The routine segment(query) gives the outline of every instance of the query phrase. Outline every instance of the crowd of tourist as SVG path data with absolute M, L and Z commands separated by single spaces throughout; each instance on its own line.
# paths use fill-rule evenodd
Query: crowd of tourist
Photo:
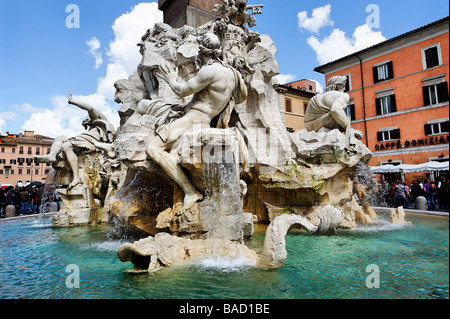
M 23 187 L 11 187 L 4 189 L 0 189 L 0 218 L 2 218 L 12 214 L 16 216 L 21 216 L 35 214 L 39 214 L 44 193 L 44 186 L 25 186 Z M 58 198 L 48 198 L 52 201 Z M 57 194 L 52 194 L 51 197 L 57 196 Z
M 433 211 L 439 210 L 444 211 L 449 211 L 449 180 L 442 176 L 436 182 L 429 179 L 414 180 L 409 186 L 405 183 L 399 180 L 391 181 L 384 181 L 383 184 L 384 197 L 387 204 L 392 207 L 397 207 L 402 206 L 407 208 L 415 204 L 417 197 L 422 196 L 426 199 L 428 210 Z

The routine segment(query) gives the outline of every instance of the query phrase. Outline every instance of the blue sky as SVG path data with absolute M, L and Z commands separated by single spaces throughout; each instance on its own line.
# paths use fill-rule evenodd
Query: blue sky
M 133 72 L 139 61 L 139 54 L 135 45 L 146 30 L 162 19 L 162 13 L 158 11 L 156 3 L 128 0 L 0 0 L 0 132 L 17 133 L 32 129 L 37 133 L 52 136 L 77 134 L 83 129 L 79 122 L 87 115 L 67 103 L 67 93 L 70 89 L 76 97 L 92 104 L 116 121 L 118 105 L 112 99 L 114 91 L 113 84 L 115 80 L 126 77 Z M 447 16 L 449 11 L 448 1 L 439 0 L 395 0 L 330 0 L 326 1 L 278 0 L 249 0 L 249 4 L 264 4 L 263 14 L 256 16 L 258 25 L 251 30 L 270 35 L 278 50 L 276 57 L 280 66 L 280 81 L 290 81 L 303 78 L 316 80 L 323 86 L 324 76 L 313 71 L 316 66 L 354 50 L 388 39 Z M 80 10 L 80 28 L 67 28 L 65 19 L 73 12 L 65 12 L 68 4 L 76 4 Z M 366 25 L 367 19 L 374 12 L 369 5 L 374 5 L 379 13 L 379 20 L 368 20 L 379 24 Z

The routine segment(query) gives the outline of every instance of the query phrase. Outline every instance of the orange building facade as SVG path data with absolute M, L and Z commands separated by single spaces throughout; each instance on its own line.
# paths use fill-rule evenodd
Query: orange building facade
M 422 27 L 327 64 L 317 67 L 315 71 L 325 74 L 326 81 L 333 76 L 344 75 L 348 78 L 348 93 L 351 99 L 347 112 L 351 119 L 352 128 L 362 131 L 364 135 L 363 141 L 373 153 L 369 166 L 376 166 L 388 164 L 421 164 L 430 161 L 449 161 L 449 18 L 447 17 Z M 417 172 L 391 177 L 404 179 L 408 184 L 414 179 L 429 178 L 433 180 L 436 176 L 426 172 Z
M 38 155 L 43 155 L 48 154 L 54 139 L 52 138 L 40 135 L 35 135 L 33 131 L 25 131 L 25 133 L 0 135 L 0 185 L 5 184 L 15 186 L 25 185 L 33 181 L 38 181 L 44 183 L 48 174 L 52 168 L 50 164 L 41 163 L 39 164 L 34 161 L 33 156 Z

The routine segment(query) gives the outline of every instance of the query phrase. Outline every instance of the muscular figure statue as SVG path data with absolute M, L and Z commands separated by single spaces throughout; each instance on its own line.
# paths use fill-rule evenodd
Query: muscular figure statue
M 323 127 L 330 129 L 338 129 L 346 134 L 348 143 L 348 149 L 351 153 L 351 148 L 354 143 L 350 140 L 354 137 L 361 140 L 362 136 L 360 131 L 351 130 L 350 121 L 345 111 L 348 106 L 350 99 L 349 95 L 344 92 L 347 79 L 345 76 L 334 76 L 328 80 L 326 92 L 315 96 L 310 101 L 306 111 L 304 125 L 305 123 L 305 130 L 318 132 Z
M 156 129 L 158 135 L 150 141 L 146 150 L 147 155 L 162 167 L 165 173 L 175 181 L 184 191 L 184 209 L 188 209 L 196 202 L 203 199 L 203 195 L 194 188 L 175 157 L 168 152 L 173 145 L 185 133 L 195 128 L 210 128 L 212 119 L 219 115 L 232 113 L 228 110 L 233 107 L 235 103 L 241 103 L 246 98 L 247 92 L 241 76 L 236 70 L 223 64 L 219 59 L 221 52 L 221 44 L 219 38 L 210 32 L 198 38 L 199 50 L 198 57 L 202 62 L 202 66 L 197 75 L 186 82 L 178 78 L 178 70 L 171 70 L 167 67 L 160 67 L 156 75 L 165 80 L 175 93 L 181 98 L 194 94 L 192 100 L 184 106 L 183 115 L 170 119 Z M 152 107 L 150 100 L 147 104 Z
M 63 153 L 73 173 L 73 180 L 69 186 L 71 188 L 83 183 L 80 177 L 78 169 L 78 155 L 91 153 L 96 151 L 98 146 L 100 146 L 104 143 L 112 143 L 114 138 L 115 130 L 114 126 L 109 121 L 104 114 L 98 111 L 93 107 L 85 103 L 74 101 L 71 92 L 69 92 L 68 103 L 76 106 L 88 112 L 88 117 L 81 123 L 88 131 L 82 133 L 74 137 L 68 138 L 64 136 L 57 137 L 52 145 L 49 154 L 41 156 L 35 156 L 34 158 L 40 162 L 53 163 L 57 161 L 57 156 L 61 153 Z M 115 155 L 111 148 L 108 156 L 114 159 Z

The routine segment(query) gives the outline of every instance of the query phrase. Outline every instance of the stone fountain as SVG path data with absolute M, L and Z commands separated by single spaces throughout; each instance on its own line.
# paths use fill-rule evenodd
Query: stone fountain
M 270 37 L 250 30 L 256 20 L 247 10 L 259 13 L 263 6 L 247 6 L 247 1 L 239 1 L 240 6 L 224 0 L 224 5 L 215 5 L 217 19 L 197 28 L 187 26 L 175 29 L 164 23 L 157 23 L 144 34 L 138 46 L 143 59 L 130 77 L 116 82 L 116 102 L 120 103 L 120 125 L 116 130 L 104 115 L 91 106 L 74 101 L 69 94 L 69 103 L 86 110 L 89 116 L 83 123 L 87 131 L 76 137 L 58 137 L 49 155 L 38 157 L 39 161 L 50 162 L 59 171 L 57 184 L 69 186 L 58 191 L 62 199 L 62 208 L 53 221 L 53 226 L 70 226 L 103 223 L 110 223 L 113 235 L 140 239 L 120 248 L 118 254 L 121 261 L 132 261 L 137 271 L 146 271 L 207 255 L 230 256 L 245 256 L 260 267 L 281 267 L 287 256 L 284 237 L 291 227 L 301 227 L 313 234 L 330 235 L 338 228 L 355 228 L 358 223 L 371 223 L 377 216 L 365 199 L 365 187 L 352 178 L 359 164 L 368 162 L 373 155 L 361 141 L 362 133 L 352 129 L 344 111 L 350 99 L 344 91 L 346 77 L 335 77 L 329 80 L 326 92 L 315 96 L 308 105 L 304 129 L 291 134 L 286 130 L 281 117 L 275 76 L 279 74 L 275 45 Z M 254 222 L 269 224 L 263 252 L 258 254 L 243 245 L 243 238 L 252 237 Z

